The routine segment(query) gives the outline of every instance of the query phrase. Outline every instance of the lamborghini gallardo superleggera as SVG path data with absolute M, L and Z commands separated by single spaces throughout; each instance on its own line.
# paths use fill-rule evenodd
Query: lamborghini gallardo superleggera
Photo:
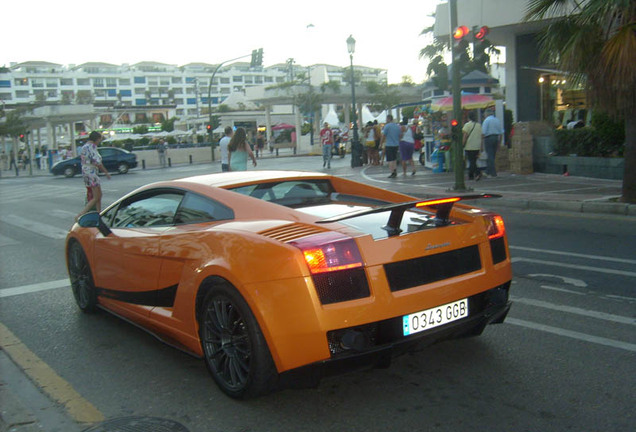
M 105 310 L 144 328 L 170 345 L 202 358 L 221 391 L 234 398 L 250 398 L 283 388 L 318 385 L 323 376 L 365 366 L 388 366 L 393 356 L 447 339 L 479 335 L 489 323 L 502 323 L 510 308 L 509 291 L 512 275 L 505 226 L 500 215 L 467 205 L 467 201 L 495 197 L 487 194 L 447 196 L 424 200 L 322 173 L 279 171 L 251 171 L 213 174 L 151 184 L 131 192 L 101 212 L 84 214 L 68 233 L 66 245 L 67 263 L 74 298 L 82 312 Z

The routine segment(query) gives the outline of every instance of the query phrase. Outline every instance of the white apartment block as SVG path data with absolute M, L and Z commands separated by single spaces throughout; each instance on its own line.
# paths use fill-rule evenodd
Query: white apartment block
M 208 114 L 208 107 L 215 108 L 222 104 L 233 92 L 245 93 L 246 88 L 257 86 L 273 86 L 290 81 L 297 74 L 307 70 L 311 71 L 312 84 L 329 81 L 342 82 L 346 68 L 323 64 L 306 67 L 298 65 L 278 64 L 266 67 L 251 67 L 249 62 L 237 62 L 220 67 L 205 63 L 192 63 L 181 66 L 154 62 L 142 62 L 131 65 L 116 65 L 105 63 L 86 63 L 79 65 L 66 65 L 37 61 L 31 61 L 12 65 L 7 68 L 0 69 L 0 100 L 5 110 L 36 103 L 69 105 L 74 104 L 91 104 L 103 114 L 100 123 L 114 122 L 128 124 L 155 123 L 174 116 L 184 119 L 205 118 Z M 375 81 L 387 83 L 387 70 L 356 65 L 356 70 L 363 75 L 362 81 Z

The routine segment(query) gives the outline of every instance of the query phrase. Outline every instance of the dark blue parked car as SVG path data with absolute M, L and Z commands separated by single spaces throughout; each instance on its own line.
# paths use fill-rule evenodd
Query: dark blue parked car
M 127 173 L 130 168 L 135 168 L 138 164 L 136 155 L 126 150 L 113 147 L 98 147 L 98 151 L 102 157 L 102 163 L 109 172 L 117 172 L 121 174 Z M 53 175 L 63 175 L 67 177 L 72 177 L 77 174 L 81 174 L 81 166 L 80 157 L 64 160 L 55 163 L 50 170 Z

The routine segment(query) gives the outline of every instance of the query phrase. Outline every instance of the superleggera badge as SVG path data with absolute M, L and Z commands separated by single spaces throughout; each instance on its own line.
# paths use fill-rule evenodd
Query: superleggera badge
M 438 244 L 429 244 L 426 246 L 426 250 L 431 250 L 445 247 L 450 246 L 451 243 L 449 242 L 444 242 L 446 243 Z

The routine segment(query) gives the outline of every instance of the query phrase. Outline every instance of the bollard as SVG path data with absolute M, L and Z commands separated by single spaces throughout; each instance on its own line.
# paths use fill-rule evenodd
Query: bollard
M 189 163 L 192 164 L 193 162 L 193 160 L 192 155 L 189 155 Z
M 145 160 L 142 160 L 142 169 L 145 170 L 146 168 L 146 164 Z
M 168 158 L 168 166 L 171 167 L 171 158 Z

